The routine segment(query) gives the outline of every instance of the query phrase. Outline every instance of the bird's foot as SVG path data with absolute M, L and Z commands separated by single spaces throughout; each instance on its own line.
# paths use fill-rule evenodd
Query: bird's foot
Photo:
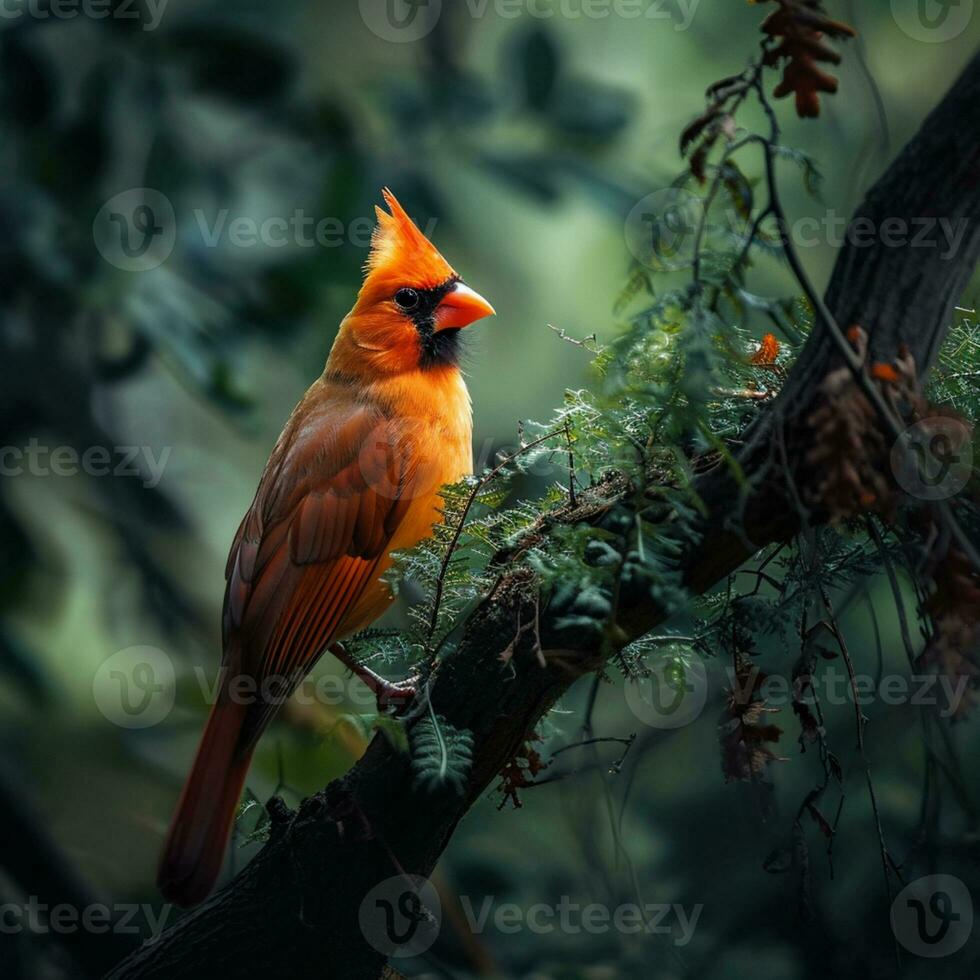
M 374 690 L 379 710 L 383 712 L 392 707 L 396 714 L 402 713 L 415 698 L 418 692 L 417 678 L 410 678 L 396 682 L 392 682 L 379 678 L 382 682 L 380 687 Z
M 378 709 L 383 713 L 393 708 L 396 714 L 403 712 L 418 693 L 416 678 L 409 678 L 403 681 L 393 682 L 386 679 L 361 663 L 348 653 L 341 643 L 334 643 L 329 650 L 370 689 L 376 698 Z

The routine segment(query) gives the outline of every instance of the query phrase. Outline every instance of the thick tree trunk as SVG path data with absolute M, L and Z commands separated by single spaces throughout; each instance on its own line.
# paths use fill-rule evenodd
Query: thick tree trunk
M 499 656 L 517 632 L 518 614 L 530 615 L 505 593 L 470 619 L 460 649 L 439 668 L 430 694 L 435 710 L 455 726 L 474 732 L 474 763 L 466 794 L 414 790 L 407 760 L 379 736 L 350 773 L 304 803 L 297 813 L 273 806 L 274 832 L 267 846 L 230 886 L 118 966 L 110 980 L 230 976 L 242 980 L 290 977 L 378 978 L 385 960 L 364 938 L 358 924 L 359 905 L 370 888 L 400 871 L 428 876 L 448 843 L 457 824 L 551 706 L 577 678 L 601 665 L 601 657 L 586 638 L 557 631 L 547 609 L 541 611 L 541 635 L 549 666 L 542 669 L 534 657 L 517 654 L 505 670 Z M 841 251 L 825 301 L 843 328 L 858 322 L 868 332 L 874 359 L 892 361 L 902 343 L 908 346 L 922 373 L 930 366 L 950 323 L 954 306 L 980 255 L 980 132 L 975 119 L 980 99 L 980 60 L 978 56 L 869 195 L 856 217 L 868 219 L 878 232 L 867 245 L 847 243 Z M 794 511 L 785 498 L 785 480 L 762 479 L 739 513 L 738 493 L 726 468 L 720 467 L 701 478 L 699 489 L 710 509 L 701 544 L 682 559 L 684 584 L 695 594 L 706 590 L 767 543 L 787 539 L 796 529 Z M 805 419 L 813 405 L 817 386 L 838 358 L 819 322 L 767 418 L 755 426 L 745 462 L 758 462 L 752 448 L 771 440 L 777 419 L 791 460 L 800 460 L 807 449 Z M 630 638 L 638 637 L 660 623 L 664 614 L 647 601 L 621 604 L 617 621 Z M 582 495 L 576 512 L 555 515 L 554 521 L 598 520 L 608 501 L 597 491 Z M 932 247 L 911 239 L 926 218 L 963 232 L 956 248 L 946 248 L 937 223 L 932 229 Z M 910 232 L 902 246 L 880 234 L 889 219 L 898 218 Z

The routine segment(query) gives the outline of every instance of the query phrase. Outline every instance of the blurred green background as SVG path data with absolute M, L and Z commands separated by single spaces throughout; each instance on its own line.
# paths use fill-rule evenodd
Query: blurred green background
M 492 301 L 499 315 L 472 329 L 466 359 L 479 461 L 515 441 L 519 419 L 545 419 L 567 389 L 589 384 L 589 355 L 548 328 L 608 340 L 618 328 L 613 309 L 629 268 L 623 220 L 641 196 L 669 185 L 681 168 L 677 133 L 700 110 L 706 85 L 739 70 L 755 51 L 762 12 L 739 1 L 652 4 L 647 18 L 587 17 L 575 2 L 517 5 L 448 3 L 424 38 L 408 43 L 379 37 L 366 3 L 243 2 L 233 5 L 170 0 L 158 16 L 65 19 L 26 14 L 0 21 L 0 287 L 4 446 L 140 447 L 141 477 L 7 473 L 0 482 L 3 585 L 0 636 L 0 734 L 7 790 L 29 800 L 70 863 L 110 902 L 158 902 L 152 882 L 157 852 L 202 722 L 205 701 L 193 668 L 217 669 L 224 556 L 282 423 L 322 364 L 359 284 L 366 220 L 388 185 L 466 280 Z M 894 976 L 896 968 L 877 847 L 848 707 L 830 722 L 849 780 L 832 878 L 819 831 L 810 824 L 814 904 L 801 910 L 795 880 L 762 869 L 767 855 L 786 844 L 798 804 L 814 781 L 816 759 L 798 752 L 788 707 L 773 799 L 764 807 L 751 788 L 723 783 L 716 731 L 725 678 L 714 670 L 708 706 L 696 723 L 671 734 L 645 729 L 625 704 L 619 681 L 601 685 L 593 728 L 600 736 L 639 737 L 618 777 L 580 749 L 584 772 L 527 792 L 523 809 L 498 811 L 493 793 L 478 804 L 458 832 L 437 875 L 445 906 L 441 939 L 426 955 L 399 967 L 408 975 L 591 978 Z M 903 32 L 886 4 L 830 3 L 861 35 L 843 54 L 840 95 L 826 99 L 820 121 L 801 122 L 784 106 L 785 142 L 813 154 L 825 174 L 821 204 L 806 195 L 791 163 L 785 166 L 785 198 L 791 217 L 849 211 L 949 85 L 977 45 L 976 27 L 943 44 L 928 44 Z M 672 902 L 705 906 L 690 944 L 674 947 L 669 937 L 488 930 L 472 938 L 458 910 L 458 895 L 502 902 Z M 344 716 L 368 712 L 363 699 L 288 711 L 263 741 L 248 787 L 262 800 L 278 787 L 291 803 L 346 770 L 364 747 L 363 729 Z M 922 751 L 914 709 L 874 706 L 868 733 L 883 817 L 896 853 L 908 852 L 919 815 Z M 174 206 L 174 251 L 155 268 L 129 272 L 94 247 L 93 223 L 106 202 L 136 186 L 157 189 Z M 175 705 L 159 725 L 124 728 L 105 715 L 107 657 L 144 645 L 158 649 L 175 671 Z M 304 215 L 338 220 L 344 233 L 330 246 L 206 243 L 224 208 L 228 219 Z M 2 936 L 3 978 L 72 975 L 49 937 Z M 940 867 L 977 878 L 976 822 L 942 827 Z M 549 748 L 577 739 L 589 683 L 584 681 L 548 723 Z M 877 592 L 886 665 L 905 663 L 887 591 Z M 860 603 L 844 619 L 857 659 L 871 655 L 871 622 Z M 929 966 L 932 976 L 972 976 L 978 957 L 973 941 L 959 958 Z M 803 250 L 818 285 L 829 275 L 835 249 L 827 244 Z M 792 663 L 775 641 L 761 660 L 767 671 L 788 673 Z M 760 293 L 789 281 L 774 262 L 758 269 Z M 0 869 L 0 899 L 17 901 L 18 887 Z M 962 757 L 975 760 L 975 738 L 960 728 Z M 147 477 L 146 459 L 166 461 L 158 484 Z M 599 759 L 614 762 L 622 746 L 599 745 Z M 343 675 L 330 657 L 317 670 Z M 908 975 L 926 975 L 906 957 Z

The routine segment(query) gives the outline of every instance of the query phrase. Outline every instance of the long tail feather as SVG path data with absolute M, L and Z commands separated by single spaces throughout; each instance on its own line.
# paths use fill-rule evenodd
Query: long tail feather
M 227 843 L 251 758 L 251 747 L 244 753 L 239 750 L 239 738 L 245 715 L 245 706 L 220 701 L 213 707 L 202 737 L 192 770 L 185 785 L 172 820 L 158 869 L 157 884 L 166 899 L 181 907 L 190 907 L 203 901 L 211 891 L 220 872 Z

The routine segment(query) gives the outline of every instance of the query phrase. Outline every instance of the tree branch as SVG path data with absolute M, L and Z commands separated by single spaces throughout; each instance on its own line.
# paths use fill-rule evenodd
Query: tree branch
M 377 978 L 385 959 L 367 943 L 357 923 L 361 900 L 376 883 L 402 871 L 428 877 L 466 811 L 519 749 L 544 714 L 577 678 L 603 665 L 593 638 L 562 629 L 540 596 L 540 635 L 547 666 L 542 668 L 522 643 L 505 669 L 499 656 L 517 632 L 517 623 L 534 617 L 534 602 L 505 586 L 469 620 L 459 649 L 435 671 L 430 694 L 434 710 L 454 726 L 474 733 L 474 764 L 465 794 L 449 789 L 435 793 L 414 789 L 408 761 L 379 736 L 353 769 L 291 813 L 280 804 L 272 806 L 273 830 L 269 844 L 227 888 L 119 966 L 110 976 L 115 980 L 231 975 L 240 980 L 270 976 Z M 850 240 L 841 250 L 826 297 L 827 308 L 842 327 L 859 322 L 869 334 L 872 357 L 890 362 L 906 344 L 924 375 L 948 329 L 954 308 L 980 254 L 980 130 L 970 124 L 980 100 L 980 60 L 978 56 L 870 193 L 855 217 L 870 221 L 877 232 L 866 246 Z M 819 322 L 776 401 L 748 435 L 740 459 L 752 490 L 743 496 L 724 464 L 701 476 L 694 486 L 708 507 L 699 545 L 683 554 L 680 570 L 685 588 L 700 595 L 767 544 L 788 540 L 798 528 L 791 487 L 760 475 L 761 449 L 783 439 L 790 466 L 799 465 L 808 447 L 806 421 L 826 372 L 843 363 Z M 549 515 L 549 523 L 601 523 L 611 506 L 634 507 L 621 487 L 611 484 L 577 491 L 577 505 Z M 665 613 L 647 600 L 623 599 L 616 615 L 624 643 L 643 635 L 664 620 Z M 924 220 L 935 219 L 932 248 L 906 237 L 905 245 L 886 244 L 881 235 L 889 219 L 901 219 L 913 234 Z M 963 233 L 956 247 L 945 248 L 939 221 Z

